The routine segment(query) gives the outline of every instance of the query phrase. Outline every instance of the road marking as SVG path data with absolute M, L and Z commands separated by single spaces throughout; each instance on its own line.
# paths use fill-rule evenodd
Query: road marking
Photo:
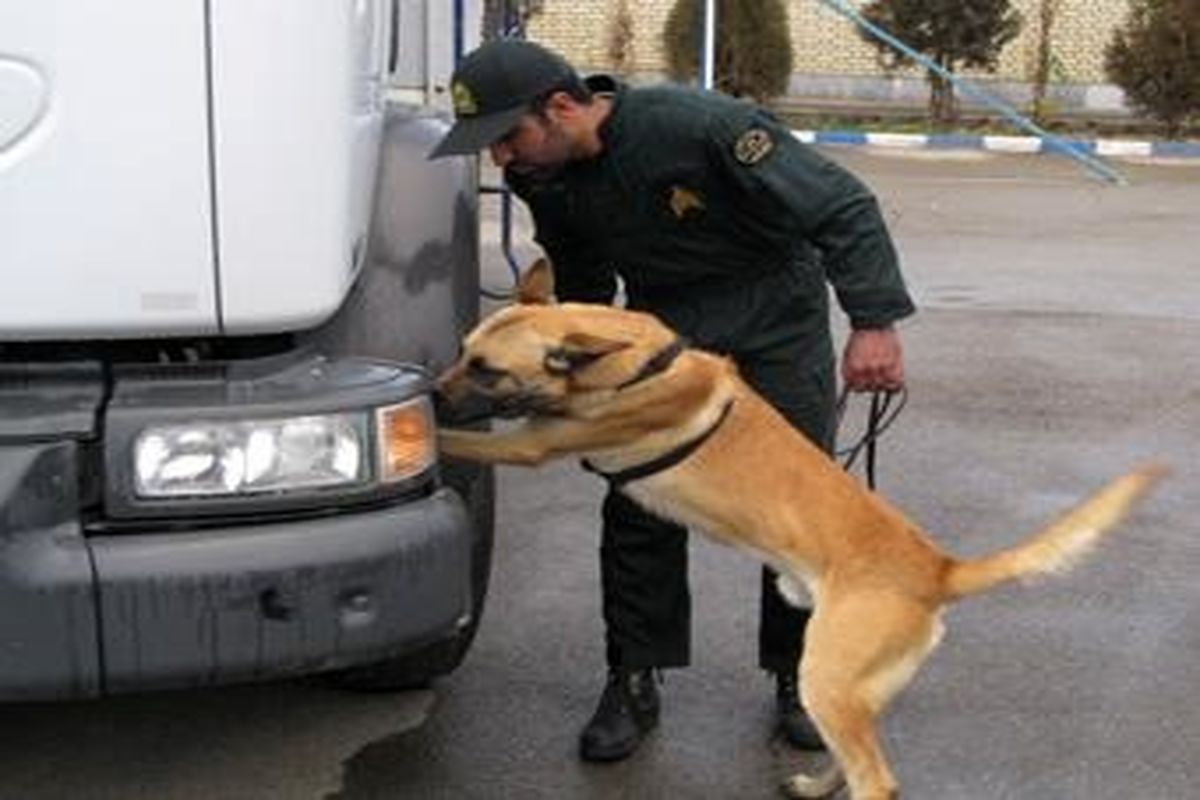
M 1148 157 L 1153 154 L 1153 146 L 1151 142 L 1147 141 L 1113 140 L 1099 140 L 1097 144 L 1097 153 L 1106 156 L 1125 157 L 1129 156 Z

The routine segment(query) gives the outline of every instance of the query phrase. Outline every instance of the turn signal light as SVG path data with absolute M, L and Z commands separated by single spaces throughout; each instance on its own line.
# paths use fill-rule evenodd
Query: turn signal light
M 427 398 L 422 397 L 405 403 L 376 409 L 376 425 L 379 454 L 379 479 L 386 483 L 400 481 L 414 476 L 430 468 L 435 458 L 435 432 L 431 407 Z

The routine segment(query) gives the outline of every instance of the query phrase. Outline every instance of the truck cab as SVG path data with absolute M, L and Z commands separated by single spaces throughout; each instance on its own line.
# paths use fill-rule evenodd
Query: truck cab
M 0 5 L 0 589 L 0 700 L 68 699 L 161 688 L 193 687 L 321 673 L 351 687 L 384 688 L 419 684 L 456 668 L 470 645 L 485 599 L 492 543 L 492 476 L 488 470 L 438 459 L 430 377 L 450 361 L 479 311 L 478 178 L 473 159 L 426 160 L 448 123 L 436 101 L 453 61 L 412 52 L 463 25 L 463 5 L 399 0 L 292 3 L 252 0 L 78 2 L 74 0 L 17 0 Z M 422 94 L 392 101 L 398 68 L 419 65 Z

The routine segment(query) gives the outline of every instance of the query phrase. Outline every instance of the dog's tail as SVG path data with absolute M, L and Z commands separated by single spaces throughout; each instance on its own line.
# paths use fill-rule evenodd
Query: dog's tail
M 1013 580 L 1026 579 L 1065 571 L 1090 550 L 1104 534 L 1116 526 L 1131 508 L 1170 469 L 1163 465 L 1153 464 L 1140 467 L 1112 481 L 1041 530 L 1014 547 L 982 558 L 953 562 L 946 579 L 945 590 L 948 601 L 976 594 Z

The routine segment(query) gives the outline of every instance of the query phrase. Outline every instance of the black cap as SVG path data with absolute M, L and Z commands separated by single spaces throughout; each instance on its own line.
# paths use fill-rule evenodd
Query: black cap
M 456 119 L 454 126 L 430 154 L 430 158 L 477 153 L 508 133 L 529 109 L 532 102 L 547 91 L 576 77 L 576 72 L 567 61 L 557 54 L 535 43 L 519 40 L 500 40 L 484 44 L 466 56 L 455 71 L 451 83 L 451 93 Z

